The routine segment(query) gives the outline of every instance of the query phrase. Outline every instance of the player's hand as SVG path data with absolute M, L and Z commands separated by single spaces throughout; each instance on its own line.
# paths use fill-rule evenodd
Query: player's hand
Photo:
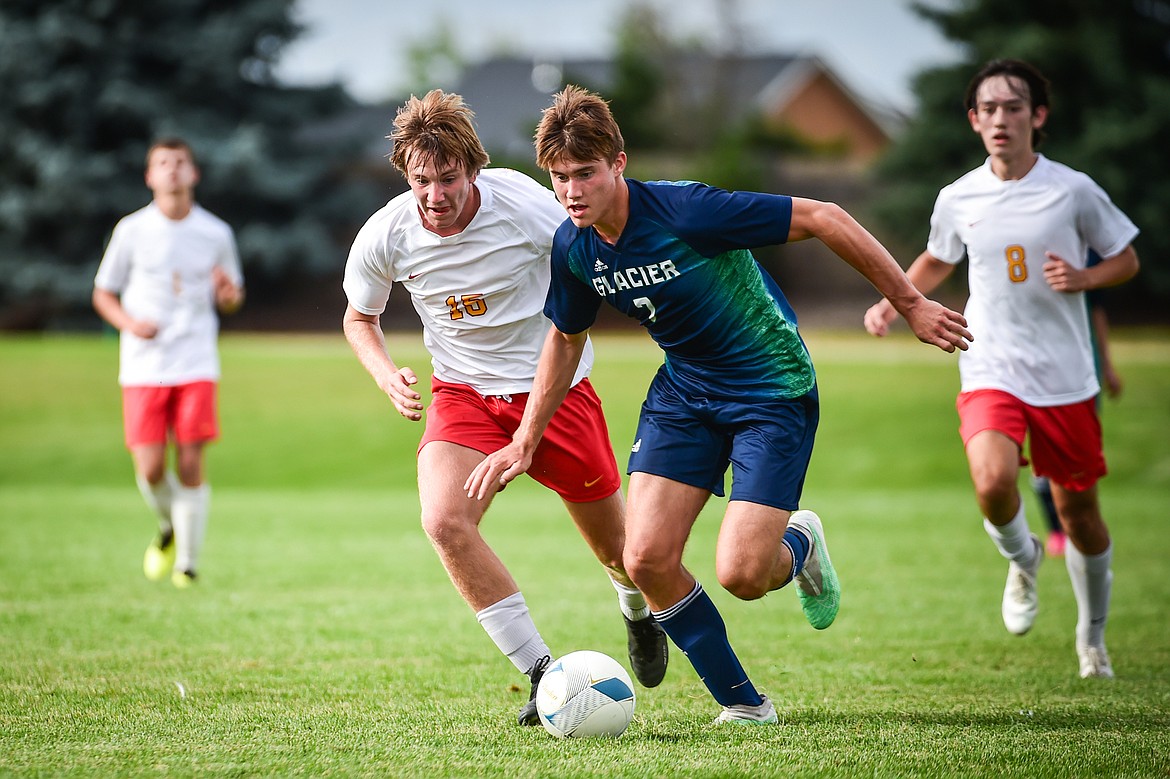
M 923 298 L 903 314 L 915 335 L 924 343 L 933 345 L 951 354 L 957 349 L 965 351 L 969 348 L 969 343 L 974 340 L 972 335 L 967 329 L 967 322 L 961 314 L 952 310 L 933 300 Z
M 211 276 L 217 308 L 225 314 L 232 314 L 242 306 L 244 296 L 242 288 L 233 283 L 224 270 L 218 265 L 212 268 Z
M 1111 364 L 1102 367 L 1101 377 L 1107 396 L 1111 398 L 1117 398 L 1121 396 L 1124 386 L 1123 381 L 1121 377 Z
M 421 395 L 412 388 L 419 381 L 413 370 L 408 367 L 402 367 L 390 375 L 386 382 L 379 382 L 379 386 L 392 401 L 397 411 L 405 418 L 412 421 L 420 421 L 424 407 L 421 401 Z
M 879 337 L 885 336 L 889 332 L 889 327 L 897 314 L 889 301 L 884 298 L 869 308 L 865 313 L 863 322 L 866 330 L 872 335 Z
M 1044 279 L 1054 291 L 1065 293 L 1074 293 L 1083 291 L 1088 288 L 1085 276 L 1085 271 L 1074 267 L 1062 258 L 1051 252 L 1045 252 L 1048 259 L 1042 267 Z
M 513 442 L 489 455 L 476 466 L 464 484 L 469 498 L 482 500 L 495 490 L 503 489 L 510 481 L 526 471 L 531 465 L 532 453 L 526 452 L 520 444 Z
M 136 319 L 131 321 L 128 327 L 129 331 L 134 335 L 140 338 L 149 340 L 155 338 L 160 330 L 157 323 L 151 320 L 140 319 Z

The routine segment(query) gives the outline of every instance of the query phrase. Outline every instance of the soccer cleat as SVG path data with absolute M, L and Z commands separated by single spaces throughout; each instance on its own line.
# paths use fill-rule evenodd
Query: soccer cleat
M 761 696 L 763 700 L 762 704 L 755 706 L 740 704 L 729 706 L 725 706 L 720 714 L 714 721 L 715 725 L 732 724 L 743 724 L 754 725 L 773 724 L 779 722 L 773 703 L 765 696 Z
M 1044 548 L 1036 535 L 1031 535 L 1035 550 L 1035 555 L 1032 563 L 1026 567 L 1011 561 L 1002 600 L 1002 618 L 1007 630 L 1016 635 L 1025 635 L 1033 625 L 1038 609 L 1037 573 L 1044 556 Z
M 1086 646 L 1077 648 L 1081 678 L 1114 678 L 1114 674 L 1108 654 L 1104 646 Z
M 160 534 L 148 546 L 144 555 L 143 564 L 143 570 L 146 577 L 152 581 L 161 581 L 172 572 L 176 557 L 176 550 L 173 534 Z
M 519 726 L 535 726 L 540 724 L 539 716 L 536 703 L 536 697 L 539 683 L 551 661 L 550 657 L 546 655 L 534 663 L 527 673 L 531 683 L 529 699 L 520 710 L 517 719 Z
M 788 526 L 794 526 L 809 536 L 812 542 L 808 557 L 801 571 L 795 578 L 798 588 L 798 596 L 805 615 L 812 627 L 821 630 L 830 626 L 838 614 L 840 602 L 840 586 L 837 574 L 831 562 L 824 536 L 822 522 L 816 514 L 807 510 L 799 510 L 791 515 Z
M 192 571 L 174 570 L 171 576 L 172 583 L 176 588 L 183 589 L 189 588 L 193 586 L 196 580 L 196 573 Z
M 1056 558 L 1063 557 L 1065 550 L 1067 536 L 1061 531 L 1057 530 L 1049 533 L 1046 542 L 1046 556 Z
M 653 617 L 649 617 L 639 620 L 632 620 L 623 615 L 626 625 L 628 637 L 628 657 L 635 677 L 642 686 L 649 688 L 655 687 L 660 684 L 666 673 L 669 656 L 669 649 L 666 634 Z

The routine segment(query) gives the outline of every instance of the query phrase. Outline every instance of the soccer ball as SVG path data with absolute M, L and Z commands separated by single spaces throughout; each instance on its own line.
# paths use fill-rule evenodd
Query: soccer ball
M 624 732 L 632 719 L 635 703 L 634 687 L 626 670 L 616 661 L 604 653 L 588 650 L 580 650 L 564 655 L 549 666 L 538 684 L 536 703 L 541 723 L 548 732 L 557 737 L 618 737 Z

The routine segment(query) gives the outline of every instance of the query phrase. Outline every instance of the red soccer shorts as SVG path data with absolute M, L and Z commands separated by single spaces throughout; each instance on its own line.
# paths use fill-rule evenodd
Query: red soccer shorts
M 1102 432 L 1094 398 L 1070 405 L 1039 407 L 1028 405 L 1007 392 L 987 389 L 960 393 L 956 403 L 960 419 L 960 435 L 965 445 L 977 433 L 990 429 L 1004 434 L 1017 443 L 1023 452 L 1025 436 L 1029 437 L 1029 448 L 1034 474 L 1050 479 L 1070 491 L 1082 491 L 1091 487 L 1107 473 L 1103 450 Z M 1021 455 L 1021 466 L 1029 461 Z
M 571 389 L 554 415 L 535 452 L 528 474 L 535 480 L 556 492 L 565 500 L 577 503 L 589 502 L 607 498 L 619 489 L 621 483 L 600 401 L 588 380 L 584 379 Z M 432 377 L 432 402 L 427 411 L 426 427 L 418 449 L 433 441 L 450 442 L 488 454 L 510 443 L 522 417 L 528 397 L 527 393 L 504 396 L 482 396 L 466 385 L 446 382 Z
M 216 383 L 212 381 L 199 381 L 175 386 L 123 386 L 124 427 L 126 444 L 130 449 L 143 445 L 167 443 L 168 431 L 172 433 L 175 442 L 181 444 L 208 442 L 217 439 L 219 434 L 216 410 Z

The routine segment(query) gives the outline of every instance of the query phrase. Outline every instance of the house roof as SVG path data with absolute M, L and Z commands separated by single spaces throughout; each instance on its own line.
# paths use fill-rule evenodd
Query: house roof
M 818 57 L 806 54 L 792 55 L 769 54 L 716 57 L 700 50 L 682 54 L 672 61 L 667 75 L 681 103 L 698 107 L 710 106 L 713 95 L 719 99 L 719 108 L 733 122 L 755 113 L 767 113 L 787 102 L 811 80 L 822 74 L 838 87 L 842 95 L 888 137 L 896 132 L 900 118 L 895 111 L 859 97 Z M 476 113 L 478 131 L 488 150 L 507 155 L 531 156 L 532 135 L 542 110 L 549 105 L 551 95 L 570 82 L 604 93 L 615 82 L 615 63 L 609 59 L 584 59 L 554 60 L 499 56 L 467 68 L 457 89 Z
M 605 94 L 615 80 L 615 61 L 608 59 L 588 58 L 559 60 L 499 55 L 467 67 L 454 91 L 462 95 L 475 114 L 477 131 L 487 150 L 503 164 L 509 158 L 531 159 L 534 130 L 552 95 L 570 82 Z M 684 105 L 710 110 L 712 96 L 719 96 L 718 109 L 734 122 L 754 113 L 774 114 L 813 79 L 823 75 L 839 88 L 841 94 L 888 136 L 896 132 L 899 116 L 892 110 L 859 98 L 820 58 L 810 55 L 784 55 L 772 54 L 717 57 L 697 50 L 681 55 L 671 62 L 668 76 L 678 100 Z M 384 157 L 390 149 L 387 139 L 396 109 L 396 104 L 359 107 L 330 126 L 317 129 L 327 135 L 366 133 L 370 156 Z

